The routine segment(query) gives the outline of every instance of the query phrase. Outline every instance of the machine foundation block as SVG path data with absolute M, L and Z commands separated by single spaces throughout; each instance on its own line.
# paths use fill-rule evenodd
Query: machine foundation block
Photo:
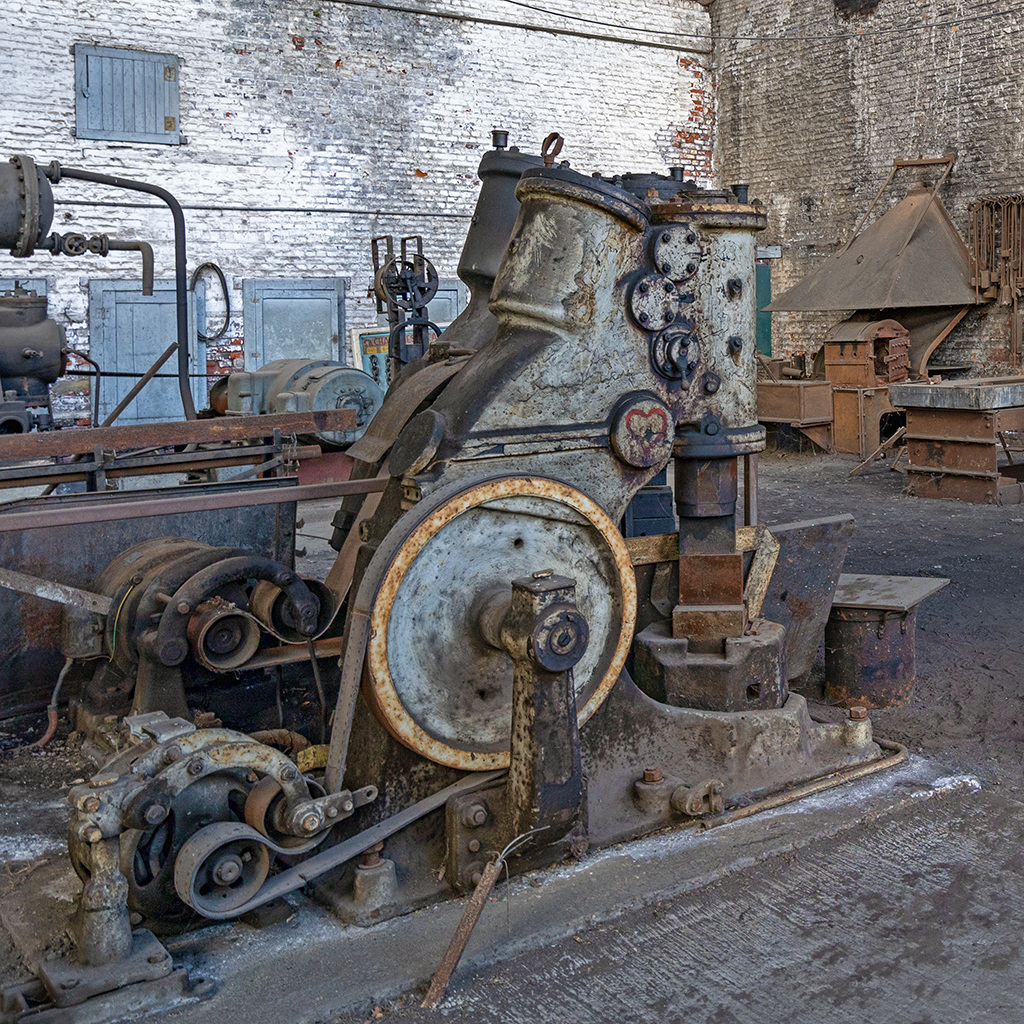
M 730 637 L 725 640 L 723 654 L 690 651 L 687 639 L 673 639 L 666 624 L 654 623 L 637 635 L 635 642 L 635 672 L 638 685 L 651 696 L 672 706 L 728 712 L 782 708 L 788 696 L 784 655 L 785 629 L 777 623 L 762 622 L 757 635 Z

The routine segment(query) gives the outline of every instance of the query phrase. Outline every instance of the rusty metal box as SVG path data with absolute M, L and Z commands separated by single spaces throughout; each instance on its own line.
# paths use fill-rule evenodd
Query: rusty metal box
M 831 392 L 832 386 L 827 380 L 788 381 L 758 381 L 758 420 L 763 423 L 812 424 L 826 423 L 832 420 L 833 413 Z
M 865 388 L 845 388 L 835 387 L 832 394 L 834 415 L 833 430 L 835 451 L 858 454 L 863 460 L 880 445 L 881 417 L 895 411 L 889 401 L 887 387 Z

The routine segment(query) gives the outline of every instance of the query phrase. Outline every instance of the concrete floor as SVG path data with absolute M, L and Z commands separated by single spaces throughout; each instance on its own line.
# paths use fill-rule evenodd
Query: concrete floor
M 769 523 L 852 511 L 859 522 L 846 571 L 951 577 L 951 585 L 923 605 L 919 613 L 918 686 L 907 706 L 872 715 L 876 734 L 909 744 L 916 755 L 907 765 L 776 812 L 707 833 L 681 832 L 589 856 L 577 864 L 513 881 L 508 911 L 504 884 L 495 891 L 439 1012 L 419 1010 L 419 996 L 463 910 L 457 902 L 364 930 L 346 928 L 299 896 L 290 920 L 259 931 L 240 925 L 217 926 L 170 942 L 176 960 L 218 984 L 210 999 L 159 1015 L 173 1021 L 334 1022 L 441 1019 L 466 1022 L 675 1021 L 811 1024 L 875 1021 L 939 1024 L 1017 1021 L 1021 968 L 1022 754 L 1019 601 L 1016 596 L 1024 509 L 910 499 L 901 493 L 904 479 L 883 464 L 849 480 L 856 459 L 769 454 L 761 459 L 761 519 Z M 17 893 L 32 880 L 48 893 L 54 921 L 74 890 L 59 852 L 63 819 L 58 787 L 71 781 L 76 766 L 57 751 L 36 758 L 58 790 L 39 814 L 37 788 L 19 774 L 18 758 L 0 763 L 0 791 L 7 809 L 0 824 L 0 883 L 8 874 L 0 914 L 21 936 L 46 933 L 43 920 L 17 914 Z M 326 568 L 329 502 L 304 512 L 308 565 Z M 21 967 L 10 946 L 0 953 L 0 973 L 9 980 Z

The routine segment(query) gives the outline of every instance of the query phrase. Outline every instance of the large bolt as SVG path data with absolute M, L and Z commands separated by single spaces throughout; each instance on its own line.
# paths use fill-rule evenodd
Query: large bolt
M 100 809 L 101 803 L 97 796 L 90 794 L 82 798 L 79 802 L 79 808 L 88 813 L 95 813 Z
M 203 770 L 203 763 L 201 758 L 194 758 L 187 764 L 187 771 L 189 775 L 198 776 L 202 774 Z
M 102 840 L 103 836 L 102 830 L 97 825 L 88 825 L 82 829 L 80 834 L 83 841 L 90 844 L 96 843 Z
M 309 832 L 313 832 L 317 830 L 321 823 L 321 819 L 318 814 L 311 812 L 303 816 L 300 825 L 303 830 Z
M 182 616 L 190 614 L 191 610 L 191 607 L 189 603 L 185 601 L 180 601 L 176 607 L 176 611 Z
M 281 773 L 281 777 L 283 781 L 290 782 L 296 781 L 298 777 L 298 771 L 294 767 L 286 766 Z
M 851 721 L 866 721 L 868 718 L 868 712 L 866 707 L 858 705 L 849 708 L 849 716 Z
M 380 853 L 383 849 L 383 842 L 378 842 L 373 845 L 363 852 L 360 866 L 364 868 L 373 868 L 379 866 L 380 862 Z
M 482 803 L 476 803 L 467 807 L 463 812 L 462 818 L 464 826 L 468 828 L 473 828 L 481 826 L 487 821 L 487 809 Z
M 477 853 L 481 848 L 481 844 L 480 840 L 474 838 L 469 841 L 467 845 L 468 849 L 471 853 Z
M 656 784 L 663 781 L 663 773 L 661 769 L 657 767 L 652 767 L 643 769 L 643 782 L 647 784 Z
M 147 823 L 153 826 L 158 825 L 166 819 L 168 812 L 167 808 L 158 803 L 153 803 L 148 806 L 144 813 L 144 817 Z

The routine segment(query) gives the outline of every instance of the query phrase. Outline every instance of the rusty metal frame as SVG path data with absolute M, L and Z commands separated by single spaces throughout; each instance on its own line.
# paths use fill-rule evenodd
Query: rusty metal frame
M 373 479 L 305 485 L 288 484 L 263 490 L 242 489 L 229 493 L 204 494 L 200 488 L 189 496 L 138 500 L 132 492 L 103 496 L 104 500 L 76 508 L 56 508 L 28 511 L 0 512 L 0 532 L 58 526 L 70 526 L 132 518 L 138 518 L 317 499 L 383 491 L 388 481 Z

